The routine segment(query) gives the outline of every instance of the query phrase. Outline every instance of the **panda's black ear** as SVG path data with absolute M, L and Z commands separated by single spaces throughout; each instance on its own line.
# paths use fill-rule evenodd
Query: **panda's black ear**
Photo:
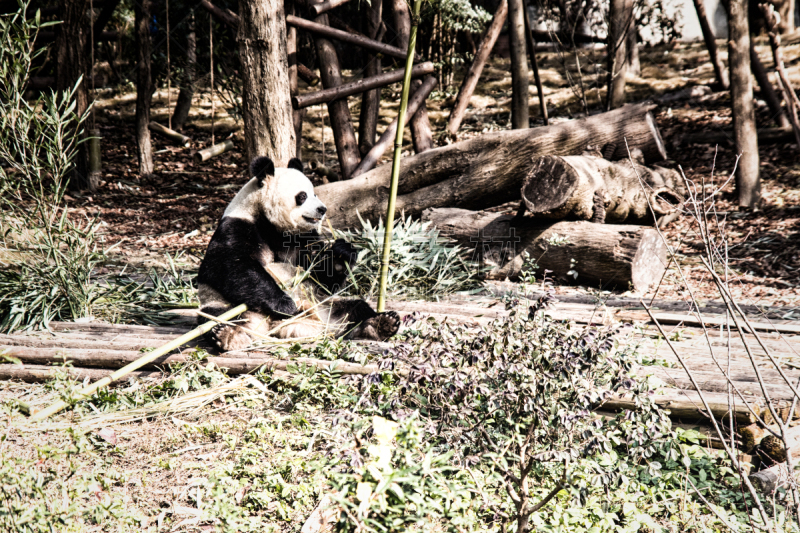
M 301 160 L 297 158 L 292 158 L 288 163 L 288 168 L 297 170 L 301 172 L 303 172 L 304 171 L 303 164 Z
M 269 176 L 274 176 L 275 168 L 273 161 L 269 157 L 263 156 L 255 157 L 250 165 L 250 170 L 251 176 L 258 179 L 259 187 L 263 184 L 264 179 Z

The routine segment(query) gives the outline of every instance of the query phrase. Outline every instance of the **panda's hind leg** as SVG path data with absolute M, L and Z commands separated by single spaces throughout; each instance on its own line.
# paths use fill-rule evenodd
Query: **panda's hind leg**
M 374 317 L 364 321 L 357 328 L 357 336 L 356 338 L 381 341 L 386 340 L 393 336 L 398 332 L 401 320 L 398 314 L 392 310 L 378 314 Z
M 394 311 L 378 313 L 372 309 L 368 303 L 363 300 L 334 300 L 331 311 L 332 317 L 346 317 L 348 324 L 348 330 L 343 338 L 349 339 L 385 340 L 396 334 L 400 325 L 400 316 Z
M 241 350 L 249 346 L 254 340 L 240 326 L 227 324 L 218 324 L 205 335 L 207 339 L 222 352 Z M 269 324 L 262 314 L 247 311 L 240 318 L 244 320 L 243 325 L 249 329 L 257 331 L 267 328 Z M 224 308 L 203 308 L 202 311 L 207 314 L 218 316 L 228 310 Z

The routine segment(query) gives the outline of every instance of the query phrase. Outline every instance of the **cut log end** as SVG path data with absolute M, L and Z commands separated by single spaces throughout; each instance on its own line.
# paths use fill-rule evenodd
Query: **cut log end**
M 202 150 L 198 150 L 194 155 L 195 163 L 201 163 L 226 152 L 233 149 L 235 145 L 233 141 L 229 139 L 221 143 Z

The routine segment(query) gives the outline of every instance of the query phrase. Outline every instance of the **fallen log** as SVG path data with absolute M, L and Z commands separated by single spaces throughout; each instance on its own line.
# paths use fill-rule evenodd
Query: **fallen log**
M 480 209 L 519 199 L 521 186 L 530 169 L 534 156 L 543 154 L 566 155 L 583 152 L 590 146 L 602 147 L 602 152 L 610 159 L 628 158 L 625 139 L 632 150 L 639 147 L 647 164 L 667 158 L 664 145 L 650 111 L 653 107 L 641 104 L 625 106 L 610 112 L 546 127 L 490 133 L 468 140 L 432 149 L 412 157 L 402 158 L 396 212 L 417 218 L 425 209 L 445 206 Z M 331 223 L 337 228 L 352 228 L 360 225 L 359 218 L 375 221 L 384 216 L 389 192 L 391 165 L 384 165 L 351 180 L 320 186 L 316 190 L 318 196 L 327 206 Z
M 749 476 L 750 481 L 756 489 L 763 493 L 768 495 L 773 493 L 779 489 L 789 486 L 792 479 L 789 472 L 788 467 L 785 463 L 780 463 L 766 469 L 754 473 Z
M 397 116 L 383 133 L 379 139 L 372 147 L 353 172 L 352 176 L 356 177 L 374 168 L 378 161 L 395 139 L 398 125 Z M 407 107 L 407 112 L 405 116 L 404 125 L 408 124 L 415 113 L 426 100 L 428 96 L 438 82 L 434 76 L 429 76 L 412 96 L 409 100 Z
M 521 192 L 524 210 L 534 218 L 561 220 L 579 219 L 602 223 L 653 224 L 653 215 L 660 217 L 671 214 L 683 203 L 681 174 L 673 170 L 661 167 L 648 168 L 636 163 L 631 159 L 613 163 L 602 158 L 589 155 L 577 156 L 561 156 L 547 155 L 533 158 L 533 164 L 524 182 Z
M 759 451 L 774 461 L 780 463 L 787 460 L 787 455 L 786 448 L 781 439 L 769 433 L 763 437 L 758 447 Z M 800 454 L 800 425 L 786 429 L 786 438 L 793 461 L 796 463 Z
M 147 125 L 151 132 L 157 133 L 167 138 L 178 145 L 185 147 L 191 143 L 191 138 L 155 122 L 152 121 Z
M 223 142 L 195 152 L 194 157 L 195 163 L 202 163 L 214 157 L 222 154 L 234 148 L 234 144 L 233 140 L 229 139 Z
M 709 417 L 703 410 L 703 404 L 697 392 L 676 390 L 661 395 L 657 394 L 650 398 L 662 408 L 670 410 L 670 418 L 680 420 L 705 420 Z M 727 394 L 715 393 L 703 393 L 713 415 L 719 420 L 727 419 L 732 412 L 736 423 L 747 425 L 755 422 L 755 418 L 751 412 L 740 403 L 735 403 L 732 411 L 729 407 Z M 621 396 L 614 396 L 605 401 L 599 408 L 610 411 L 633 410 L 637 408 L 634 399 Z M 760 414 L 759 410 L 764 408 L 756 405 L 756 412 Z
M 295 109 L 302 109 L 316 104 L 327 103 L 395 83 L 403 81 L 404 69 L 398 69 L 369 78 L 366 78 L 327 89 L 291 97 L 292 104 Z M 411 73 L 412 78 L 422 77 L 434 73 L 434 65 L 430 61 L 414 66 Z
M 27 364 L 39 365 L 72 363 L 75 367 L 90 368 L 115 369 L 121 368 L 141 358 L 143 353 L 137 351 L 48 348 L 37 348 L 13 346 L 2 346 L 0 350 L 8 350 L 6 355 L 14 357 Z M 288 360 L 271 357 L 262 352 L 231 351 L 220 357 L 207 357 L 204 361 L 225 370 L 231 375 L 250 373 L 264 367 L 269 369 L 286 371 L 292 365 L 303 364 L 317 368 L 328 368 L 334 365 L 338 372 L 350 375 L 368 375 L 380 371 L 376 365 L 362 365 L 340 360 L 322 360 L 310 358 L 299 358 Z M 174 353 L 160 356 L 147 363 L 143 368 L 156 370 L 172 364 L 183 364 L 193 360 L 193 356 Z
M 72 379 L 80 381 L 88 380 L 93 382 L 108 376 L 114 371 L 110 369 L 97 369 L 66 367 L 58 367 L 43 365 L 19 364 L 0 364 L 0 380 L 17 380 L 28 383 L 36 383 L 48 381 L 64 375 Z M 138 379 L 163 377 L 162 371 L 135 371 L 127 376 Z
M 660 279 L 667 267 L 666 246 L 655 229 L 640 226 L 595 224 L 583 221 L 543 224 L 525 217 L 478 212 L 452 208 L 426 210 L 421 218 L 434 223 L 442 235 L 453 239 L 474 251 L 474 256 L 492 269 L 485 275 L 489 279 L 519 279 L 525 265 L 525 252 L 539 266 L 538 275 L 547 270 L 551 272 L 547 275 L 562 281 L 627 289 L 631 286 L 638 291 L 645 290 Z

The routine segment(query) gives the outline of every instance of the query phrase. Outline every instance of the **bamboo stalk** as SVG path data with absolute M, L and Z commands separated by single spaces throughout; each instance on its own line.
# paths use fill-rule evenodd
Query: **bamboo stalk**
M 400 164 L 405 118 L 407 109 L 411 82 L 412 66 L 415 50 L 420 8 L 423 0 L 415 0 L 413 8 L 412 21 L 407 52 L 400 108 L 397 120 L 398 124 L 396 136 L 391 179 L 391 187 L 387 210 L 379 289 L 379 296 L 377 308 L 377 312 L 383 312 L 385 307 L 386 286 L 387 282 L 391 242 L 393 228 L 395 205 L 398 189 Z
M 136 361 L 116 371 L 110 375 L 82 389 L 76 394 L 75 399 L 84 399 L 103 387 L 105 387 L 130 373 L 139 369 L 154 360 L 168 353 L 186 343 L 206 333 L 216 326 L 216 322 L 209 321 L 174 340 L 147 354 Z M 64 400 L 59 400 L 45 409 L 36 413 L 30 420 L 34 421 L 40 421 L 63 410 L 68 405 Z M 219 320 L 228 320 L 237 316 L 246 311 L 247 307 L 244 303 L 218 316 Z

